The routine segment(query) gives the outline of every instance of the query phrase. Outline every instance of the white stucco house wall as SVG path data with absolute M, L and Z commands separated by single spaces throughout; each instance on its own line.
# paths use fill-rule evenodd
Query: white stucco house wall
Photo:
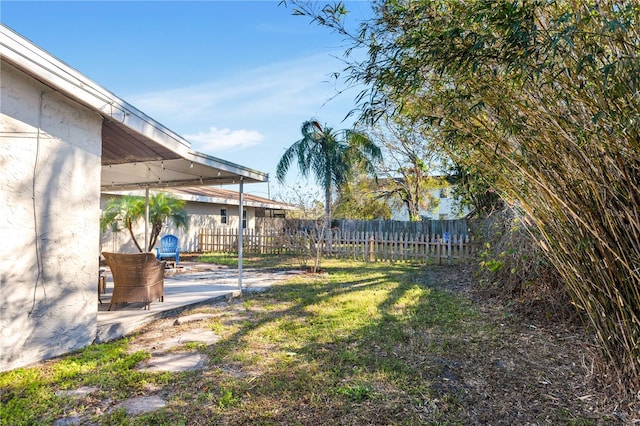
M 200 231 L 204 229 L 227 230 L 239 230 L 239 192 L 217 187 L 179 187 L 165 190 L 175 197 L 186 202 L 185 208 L 189 217 L 189 226 L 188 230 L 177 229 L 171 222 L 164 226 L 160 235 L 172 234 L 178 237 L 181 252 L 198 252 L 198 243 Z M 263 216 L 265 211 L 275 212 L 282 217 L 289 211 L 296 210 L 295 206 L 250 194 L 243 194 L 244 228 L 250 230 L 256 230 L 256 217 Z M 115 233 L 108 230 L 101 236 L 101 246 L 103 250 L 117 252 L 136 252 L 137 250 L 127 230 L 123 230 Z M 107 192 L 102 194 L 101 201 L 102 210 L 110 199 L 122 196 L 121 192 Z M 144 237 L 144 225 L 140 222 L 136 230 L 136 240 L 141 241 Z M 127 195 L 145 195 L 139 191 L 126 191 Z
M 0 371 L 9 370 L 69 352 L 91 344 L 96 338 L 98 309 L 97 284 L 101 238 L 99 226 L 101 192 L 112 190 L 150 189 L 176 185 L 213 185 L 240 184 L 267 181 L 266 174 L 191 150 L 189 142 L 5 26 L 0 24 L 0 215 L 0 260 Z
M 0 129 L 0 215 L 4 220 L 0 221 L 0 257 L 3 261 L 0 276 L 0 305 L 1 337 L 0 366 L 2 370 L 14 368 L 88 345 L 95 339 L 96 329 L 95 283 L 98 266 L 98 249 L 95 236 L 99 233 L 99 208 L 101 141 L 102 120 L 99 115 L 47 86 L 3 60 L 1 64 Z

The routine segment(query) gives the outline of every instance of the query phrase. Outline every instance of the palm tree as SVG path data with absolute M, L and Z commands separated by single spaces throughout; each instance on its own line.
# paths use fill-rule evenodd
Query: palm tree
M 133 230 L 133 224 L 145 216 L 145 202 L 144 198 L 136 196 L 127 195 L 117 198 L 113 198 L 109 200 L 101 217 L 100 222 L 101 232 L 105 232 L 107 228 L 111 228 L 113 232 L 118 232 L 123 225 L 128 230 L 131 238 L 138 250 L 141 252 L 143 251 L 136 239 Z
M 145 216 L 146 204 L 144 197 L 127 195 L 109 200 L 102 215 L 100 222 L 102 232 L 111 227 L 115 232 L 122 226 L 127 228 L 134 244 L 140 252 L 144 251 L 136 239 L 133 229 L 133 225 Z M 151 229 L 150 241 L 147 251 L 151 251 L 155 245 L 166 220 L 172 221 L 177 228 L 188 229 L 188 216 L 185 209 L 185 202 L 165 193 L 156 193 L 149 198 L 149 218 Z
M 349 180 L 356 165 L 369 173 L 374 173 L 374 162 L 379 161 L 382 157 L 380 149 L 363 134 L 353 130 L 346 130 L 336 131 L 326 125 L 322 127 L 317 120 L 311 119 L 303 123 L 301 127 L 302 138 L 287 149 L 281 158 L 277 166 L 276 175 L 278 181 L 282 183 L 292 163 L 296 161 L 302 175 L 306 177 L 313 171 L 316 181 L 325 191 L 325 224 L 326 230 L 330 230 L 331 204 L 334 189 L 338 189 Z
M 148 251 L 151 251 L 155 245 L 162 229 L 163 225 L 166 220 L 173 222 L 178 229 L 188 229 L 189 219 L 185 208 L 186 202 L 178 199 L 166 193 L 158 193 L 151 197 L 149 203 L 149 219 L 151 227 L 151 232 Z

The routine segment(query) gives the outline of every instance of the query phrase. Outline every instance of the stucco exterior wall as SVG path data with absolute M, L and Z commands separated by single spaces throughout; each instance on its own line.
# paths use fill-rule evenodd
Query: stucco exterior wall
M 225 228 L 237 230 L 239 225 L 238 218 L 238 206 L 231 205 L 213 204 L 197 202 L 188 202 L 186 207 L 189 217 L 189 229 L 186 231 L 178 230 L 171 224 L 163 229 L 162 235 L 169 233 L 178 236 L 182 250 L 194 252 L 198 250 L 198 241 L 201 229 Z M 252 229 L 255 225 L 255 207 L 245 206 L 244 210 L 247 212 L 247 228 Z M 221 209 L 227 209 L 227 224 L 221 224 Z
M 0 245 L 0 313 L 1 331 L 0 370 L 7 370 L 56 356 L 88 345 L 95 339 L 97 327 L 97 283 L 99 244 L 99 206 L 101 154 L 101 117 L 3 62 L 1 67 L 0 132 L 0 237 L 3 241 Z
M 171 223 L 164 226 L 160 235 L 173 234 L 178 237 L 181 251 L 188 252 L 197 252 L 200 229 L 226 228 L 233 229 L 238 229 L 238 206 L 190 201 L 185 205 L 189 218 L 189 230 L 179 230 Z M 128 253 L 134 253 L 138 251 L 133 242 L 128 230 L 123 229 L 118 232 L 106 231 L 101 237 L 101 251 Z M 247 214 L 247 229 L 255 228 L 255 207 L 245 206 Z M 142 219 L 134 228 L 135 238 L 142 245 L 144 241 L 144 223 Z M 109 200 L 118 196 L 102 194 L 100 205 L 103 210 Z M 227 224 L 221 224 L 221 209 L 227 209 Z

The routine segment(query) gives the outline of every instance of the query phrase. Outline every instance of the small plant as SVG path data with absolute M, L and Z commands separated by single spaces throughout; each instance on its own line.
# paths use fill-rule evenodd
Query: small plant
M 220 318 L 215 318 L 208 324 L 208 328 L 217 334 L 222 334 L 224 327 L 222 323 Z
M 491 272 L 494 273 L 502 269 L 505 265 L 503 261 L 501 261 L 494 259 L 489 259 L 491 260 L 483 261 L 481 262 L 480 266 L 487 269 Z
M 367 384 L 356 384 L 352 385 L 346 385 L 338 387 L 338 393 L 346 397 L 351 401 L 356 402 L 361 402 L 364 400 L 368 399 L 372 396 L 373 390 L 371 386 Z
M 285 233 L 280 237 L 282 246 L 288 251 L 295 253 L 295 257 L 298 264 L 301 268 L 307 268 L 311 255 L 311 244 L 310 240 L 306 234 L 301 232 L 290 232 Z
M 557 272 L 551 265 L 535 242 L 539 235 L 522 218 L 522 212 L 514 206 L 505 206 L 502 210 L 496 211 L 490 216 L 477 223 L 478 228 L 477 233 L 484 243 L 479 253 L 479 282 L 483 291 L 489 296 L 501 298 L 514 309 L 519 309 L 524 313 L 535 316 L 541 313 L 551 312 L 555 315 L 567 318 L 573 317 L 576 312 L 569 300 L 568 293 Z
M 239 398 L 234 397 L 232 390 L 228 389 L 221 389 L 220 396 L 218 400 L 218 408 L 221 409 L 229 408 L 235 406 L 239 402 Z
M 207 345 L 201 342 L 188 342 L 183 345 L 183 349 L 188 350 L 192 350 L 205 349 Z

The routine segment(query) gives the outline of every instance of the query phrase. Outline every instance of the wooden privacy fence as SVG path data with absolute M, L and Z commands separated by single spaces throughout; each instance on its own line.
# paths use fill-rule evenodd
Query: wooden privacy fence
M 423 234 L 385 233 L 349 232 L 338 232 L 333 234 L 331 242 L 331 254 L 341 258 L 347 258 L 372 262 L 381 261 L 421 263 L 422 264 L 464 263 L 471 259 L 472 251 L 472 245 L 469 236 L 454 236 L 446 235 L 429 237 Z
M 407 262 L 425 264 L 461 264 L 470 260 L 473 252 L 473 243 L 469 236 L 455 236 L 447 235 L 430 237 L 424 234 L 415 234 L 380 232 L 354 232 L 334 230 L 324 248 L 324 253 L 334 257 L 374 262 L 378 261 Z M 319 246 L 320 240 L 315 231 L 285 230 L 277 231 L 273 230 L 261 231 L 250 229 L 243 233 L 243 253 L 270 254 L 313 255 Z M 221 229 L 204 229 L 200 231 L 198 252 L 224 252 L 237 253 L 238 229 Z
M 383 220 L 358 220 L 334 219 L 331 226 L 334 231 L 338 229 L 343 232 L 367 232 L 372 233 L 389 232 L 387 233 L 421 234 L 433 236 L 442 235 L 446 233 L 453 235 L 469 235 L 469 227 L 472 221 L 465 219 L 435 220 L 409 221 Z M 255 221 L 257 229 L 272 229 L 276 230 L 283 229 L 308 230 L 317 229 L 323 225 L 323 220 L 310 220 L 261 217 L 256 217 Z

